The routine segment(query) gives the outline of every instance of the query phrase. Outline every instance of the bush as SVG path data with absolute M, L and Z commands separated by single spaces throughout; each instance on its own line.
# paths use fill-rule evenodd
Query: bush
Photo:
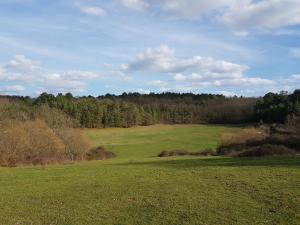
M 0 166 L 12 166 L 32 164 L 34 165 L 39 164 L 46 164 L 67 161 L 81 160 L 85 159 L 86 153 L 90 149 L 90 145 L 86 137 L 82 136 L 80 131 L 70 128 L 63 128 L 51 129 L 45 121 L 38 120 L 22 122 L 13 120 L 8 120 L 0 122 Z
M 157 156 L 160 157 L 164 157 L 177 156 L 182 156 L 191 154 L 187 151 L 183 150 L 175 150 L 173 151 L 163 151 Z
M 88 151 L 86 155 L 86 159 L 89 160 L 102 160 L 116 157 L 116 155 L 112 152 L 106 150 L 102 147 L 96 147 L 98 148 L 94 148 Z
M 268 135 L 267 133 L 262 133 L 255 129 L 248 129 L 242 131 L 238 133 L 226 135 L 222 139 L 221 144 L 217 149 L 217 155 L 242 156 L 253 156 L 276 155 L 293 155 L 300 151 L 300 139 L 299 135 L 275 134 Z
M 80 127 L 80 123 L 76 120 L 72 118 L 62 111 L 58 109 L 54 108 L 50 108 L 50 107 L 46 105 L 42 105 L 42 106 L 35 107 L 34 110 L 33 115 L 35 119 L 40 119 L 45 121 L 48 125 L 50 127 L 54 129 L 61 128 L 76 128 Z
M 194 152 L 190 153 L 190 155 L 203 156 L 214 156 L 216 155 L 216 151 L 212 149 L 205 149 L 202 151 Z
M 188 155 L 193 156 L 211 156 L 216 155 L 215 151 L 212 149 L 204 149 L 206 150 L 201 150 L 197 152 L 190 152 L 183 150 L 166 151 L 162 151 L 158 156 L 158 157 L 162 157 L 179 156 L 184 156 Z
M 26 122 L 6 121 L 0 125 L 0 166 L 16 166 L 22 164 L 46 164 L 52 162 L 62 161 L 64 158 L 65 151 L 65 146 L 62 140 L 48 127 L 46 123 L 40 120 Z
M 283 145 L 287 147 L 295 150 L 300 152 L 300 137 L 296 135 L 280 135 L 276 134 L 271 136 L 266 139 L 266 142 L 275 145 L 275 144 L 279 145 Z
M 276 145 L 266 144 L 259 146 L 250 148 L 235 155 L 232 156 L 243 157 L 256 157 L 267 156 L 286 155 L 296 155 L 297 153 L 297 152 L 293 150 L 282 145 Z
M 29 121 L 33 119 L 33 111 L 31 107 L 24 103 L 10 103 L 6 104 L 0 104 L 0 122 L 3 121 L 11 119 L 12 120 L 23 121 Z
M 84 160 L 87 152 L 91 147 L 91 146 L 87 137 L 82 135 L 79 130 L 74 129 L 70 128 L 56 128 L 58 129 L 54 129 L 54 131 L 58 137 L 62 140 L 65 146 L 65 156 L 66 160 L 75 161 L 80 160 Z

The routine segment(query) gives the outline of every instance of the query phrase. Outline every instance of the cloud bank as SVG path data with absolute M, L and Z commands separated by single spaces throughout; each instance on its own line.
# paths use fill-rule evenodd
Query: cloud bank
M 23 55 L 16 55 L 13 59 L 1 66 L 0 67 L 0 79 L 1 83 L 13 83 L 13 85 L 4 86 L 0 87 L 0 93 L 20 93 L 26 90 L 26 88 L 31 88 L 35 90 L 39 93 L 45 91 L 58 93 L 59 92 L 70 92 L 79 93 L 85 91 L 88 85 L 88 82 L 94 79 L 97 79 L 101 77 L 101 75 L 93 72 L 86 71 L 74 70 L 57 73 L 50 72 L 42 68 L 39 63 L 35 61 L 30 59 Z

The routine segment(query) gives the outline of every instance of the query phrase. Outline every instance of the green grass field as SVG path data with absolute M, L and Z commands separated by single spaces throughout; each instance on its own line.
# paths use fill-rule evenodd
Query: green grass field
M 156 126 L 129 128 L 123 128 L 93 129 L 85 130 L 90 139 L 91 139 L 94 146 L 103 146 L 117 154 L 119 159 L 137 159 L 155 157 L 163 150 L 179 150 L 198 151 L 207 148 L 216 148 L 222 133 L 229 132 L 233 132 L 239 130 L 237 128 L 222 126 L 189 125 L 154 125 Z
M 84 162 L 72 165 L 57 165 L 44 167 L 0 168 L 0 225 L 71 225 L 118 224 L 122 225 L 145 224 L 210 224 L 214 225 L 231 224 L 300 224 L 300 158 L 283 157 L 265 158 L 234 158 L 210 157 L 206 158 L 192 157 L 155 158 L 161 150 L 185 149 L 190 150 L 197 150 L 209 147 L 215 147 L 222 133 L 239 129 L 219 126 L 166 126 L 143 127 L 124 129 L 84 130 L 96 146 L 104 146 L 117 153 L 118 158 L 105 161 Z

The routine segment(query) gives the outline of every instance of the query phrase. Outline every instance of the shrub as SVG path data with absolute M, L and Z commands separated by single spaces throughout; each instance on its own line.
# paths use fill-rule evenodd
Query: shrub
M 24 103 L 11 103 L 7 104 L 0 104 L 0 122 L 3 121 L 11 119 L 12 120 L 23 121 L 28 121 L 33 119 L 33 113 L 32 108 L 31 108 L 27 105 Z
M 223 137 L 221 144 L 217 149 L 217 155 L 242 156 L 253 156 L 276 155 L 292 155 L 297 153 L 295 152 L 300 152 L 300 139 L 299 135 L 285 134 L 274 134 L 268 135 L 267 133 L 261 132 L 257 129 L 247 129 L 238 133 L 232 134 L 227 135 Z
M 282 145 L 276 145 L 268 144 L 264 144 L 264 145 L 253 147 L 246 150 L 238 153 L 232 156 L 243 157 L 254 157 L 267 156 L 286 155 L 294 155 L 298 154 L 293 150 Z
M 80 126 L 79 122 L 69 116 L 62 111 L 54 108 L 50 108 L 48 105 L 37 106 L 34 112 L 34 117 L 42 119 L 47 123 L 49 127 L 51 127 L 57 136 L 64 142 L 65 148 L 65 155 L 66 159 L 71 161 L 78 160 L 84 160 L 86 153 L 91 147 L 87 137 L 83 136 L 79 130 L 74 129 Z
M 29 151 L 27 155 L 26 153 L 26 158 L 25 163 L 40 164 L 46 164 L 54 162 L 59 162 L 64 160 L 65 148 L 65 144 L 45 122 L 41 120 L 36 120 L 34 121 L 26 122 L 20 125 L 21 127 L 23 126 L 27 135 L 30 144 L 29 147 Z
M 273 135 L 267 138 L 266 141 L 268 143 L 275 145 L 275 144 L 279 145 L 283 145 L 287 147 L 295 150 L 300 152 L 300 137 L 296 135 L 280 135 L 276 134 L 278 135 Z
M 34 118 L 44 120 L 48 125 L 50 127 L 54 129 L 61 128 L 76 128 L 80 127 L 80 125 L 78 121 L 72 118 L 62 111 L 58 109 L 54 108 L 50 108 L 50 107 L 46 105 L 42 105 L 42 106 L 35 107 L 34 112 Z
M 51 129 L 45 121 L 38 120 L 22 122 L 13 120 L 8 120 L 0 122 L 0 166 L 13 166 L 31 164 L 46 164 L 65 161 L 82 160 L 85 158 L 87 151 L 91 148 L 87 138 L 80 133 L 80 131 L 70 128 L 63 128 Z
M 194 152 L 190 153 L 190 155 L 203 156 L 214 156 L 216 155 L 216 151 L 212 149 L 205 149 L 202 151 Z
M 86 159 L 89 160 L 102 160 L 116 157 L 116 155 L 112 152 L 106 150 L 102 147 L 96 147 L 98 148 L 94 148 L 88 151 L 86 155 Z
M 44 164 L 52 162 L 60 161 L 64 159 L 64 152 L 65 146 L 62 140 L 56 136 L 52 129 L 49 128 L 46 123 L 40 120 L 30 121 L 24 123 L 16 121 L 6 121 L 0 125 L 0 166 L 15 166 L 21 164 Z
M 84 159 L 87 152 L 91 147 L 91 146 L 87 138 L 87 137 L 82 135 L 79 130 L 74 129 L 70 128 L 61 128 L 57 129 L 54 129 L 54 131 L 57 135 L 63 142 L 65 146 L 65 151 L 64 149 L 66 159 L 71 161 L 78 160 L 82 160 Z
M 187 151 L 183 150 L 175 150 L 173 151 L 163 151 L 157 156 L 160 157 L 164 157 L 177 156 L 182 156 L 191 154 Z
M 27 135 L 24 129 L 19 129 L 18 125 L 10 121 L 5 121 L 5 126 L 2 122 L 1 124 L 0 133 L 0 165 L 3 166 L 16 166 L 18 162 L 25 158 L 26 152 L 28 151 L 30 144 L 28 138 L 26 138 Z
M 201 150 L 197 152 L 190 152 L 183 150 L 166 151 L 162 151 L 158 156 L 158 157 L 162 157 L 179 156 L 183 156 L 187 155 L 194 156 L 211 156 L 216 155 L 215 151 L 212 149 L 204 149 L 206 150 Z

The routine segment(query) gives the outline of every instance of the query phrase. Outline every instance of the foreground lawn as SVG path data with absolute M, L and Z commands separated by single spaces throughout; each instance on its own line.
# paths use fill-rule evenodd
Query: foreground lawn
M 210 224 L 214 225 L 231 224 L 300 224 L 300 157 L 246 158 L 230 158 L 214 157 L 210 158 L 188 157 L 156 158 L 152 156 L 161 150 L 154 150 L 153 146 L 160 147 L 160 143 L 155 142 L 160 138 L 154 135 L 153 142 L 147 142 L 151 147 L 146 147 L 141 150 L 134 148 L 131 155 L 129 146 L 138 145 L 147 140 L 145 136 L 137 142 L 131 143 L 134 139 L 127 139 L 131 134 L 122 129 L 111 129 L 109 134 L 102 139 L 106 146 L 113 147 L 122 157 L 106 161 L 83 162 L 78 164 L 41 167 L 11 168 L 0 168 L 0 225 L 71 225 L 118 224 L 122 225 L 145 224 Z M 198 136 L 204 135 L 207 139 L 200 139 L 202 144 L 197 145 L 193 139 L 194 133 L 184 134 L 176 139 L 168 132 L 174 132 L 178 135 L 177 129 L 183 130 L 181 126 L 171 128 L 167 126 L 159 128 L 166 131 L 165 137 L 169 136 L 172 141 L 161 143 L 171 148 L 176 147 L 175 143 L 185 143 L 188 148 L 194 145 L 194 150 L 204 147 L 216 145 L 217 137 L 213 134 L 211 140 L 205 128 L 201 127 L 203 134 L 198 130 Z M 96 133 L 104 131 L 91 130 L 89 135 L 94 135 L 94 143 L 99 146 L 102 135 Z M 206 127 L 210 129 L 232 129 L 224 127 Z M 149 127 L 150 133 L 158 127 Z M 194 125 L 184 130 L 196 129 Z M 116 141 L 109 144 L 109 138 Z M 147 128 L 137 128 L 142 129 L 145 133 Z M 128 130 L 134 133 L 134 129 Z

